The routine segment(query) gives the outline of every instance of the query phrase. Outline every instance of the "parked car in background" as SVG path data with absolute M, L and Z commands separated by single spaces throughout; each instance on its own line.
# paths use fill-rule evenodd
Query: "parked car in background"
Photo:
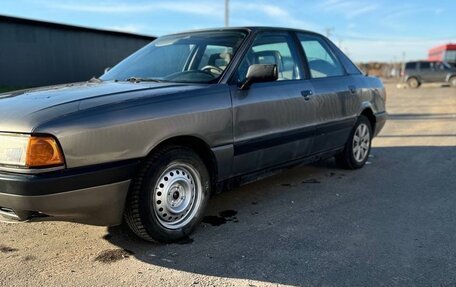
M 47 87 L 0 94 L 0 214 L 15 220 L 38 220 L 44 218 L 99 225 L 117 225 L 125 221 L 137 236 L 149 241 L 172 242 L 189 235 L 202 219 L 211 194 L 231 186 L 246 183 L 283 168 L 333 157 L 342 168 L 357 169 L 364 166 L 368 158 L 372 140 L 384 126 L 387 115 L 385 109 L 386 94 L 382 83 L 378 78 L 365 76 L 334 44 L 322 35 L 306 31 L 263 27 L 251 27 L 198 31 L 161 37 L 112 68 L 100 78 L 87 82 Z
M 456 68 L 454 68 L 446 62 L 432 61 L 415 61 L 406 63 L 403 70 L 402 81 L 406 83 L 411 88 L 418 88 L 423 83 L 445 83 L 449 84 L 454 87 L 456 87 Z

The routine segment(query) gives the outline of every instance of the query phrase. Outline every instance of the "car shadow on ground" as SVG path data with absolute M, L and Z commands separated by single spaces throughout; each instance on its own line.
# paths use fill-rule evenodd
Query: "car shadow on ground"
M 368 163 L 362 170 L 350 171 L 337 169 L 333 160 L 327 160 L 309 166 L 287 170 L 280 174 L 215 196 L 210 201 L 206 219 L 191 237 L 176 244 L 152 244 L 139 240 L 121 227 L 110 228 L 104 238 L 113 244 L 132 253 L 135 258 L 147 263 L 175 270 L 207 275 L 295 285 L 399 285 L 430 284 L 455 282 L 454 271 L 456 267 L 454 239 L 456 235 L 456 218 L 454 210 L 456 199 L 456 180 L 454 176 L 443 176 L 456 166 L 456 146 L 448 147 L 390 147 L 374 148 Z

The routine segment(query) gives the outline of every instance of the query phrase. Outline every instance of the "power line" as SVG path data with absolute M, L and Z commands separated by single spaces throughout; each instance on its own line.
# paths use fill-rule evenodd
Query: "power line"
M 324 29 L 325 33 L 325 35 L 328 39 L 329 38 L 334 34 L 334 30 L 336 29 L 332 28 L 327 27 L 327 28 Z

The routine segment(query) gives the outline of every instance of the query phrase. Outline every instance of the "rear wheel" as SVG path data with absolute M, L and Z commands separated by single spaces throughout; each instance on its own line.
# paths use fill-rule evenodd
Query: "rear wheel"
M 364 166 L 368 158 L 370 152 L 372 137 L 372 129 L 371 124 L 368 118 L 362 115 L 358 119 L 342 152 L 336 155 L 336 161 L 339 166 L 346 169 L 356 169 L 360 168 Z
M 132 183 L 125 213 L 125 220 L 132 231 L 141 238 L 148 241 L 171 242 L 181 239 L 191 234 L 201 220 L 210 195 L 210 179 L 208 171 L 200 157 L 189 148 L 175 146 L 165 148 L 155 153 L 145 161 L 137 176 Z
M 409 87 L 414 89 L 419 87 L 420 85 L 420 83 L 417 78 L 412 77 L 407 80 L 407 83 Z

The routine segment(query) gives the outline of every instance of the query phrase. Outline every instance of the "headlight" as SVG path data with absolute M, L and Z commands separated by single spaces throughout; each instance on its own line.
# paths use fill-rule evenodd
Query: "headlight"
M 0 134 L 0 164 L 3 165 L 26 166 L 26 161 L 27 149 L 29 141 L 30 135 L 20 135 Z
M 63 165 L 64 161 L 63 155 L 57 142 L 52 136 L 36 136 L 17 134 L 0 134 L 0 165 L 5 166 L 13 166 L 31 168 L 56 166 Z

